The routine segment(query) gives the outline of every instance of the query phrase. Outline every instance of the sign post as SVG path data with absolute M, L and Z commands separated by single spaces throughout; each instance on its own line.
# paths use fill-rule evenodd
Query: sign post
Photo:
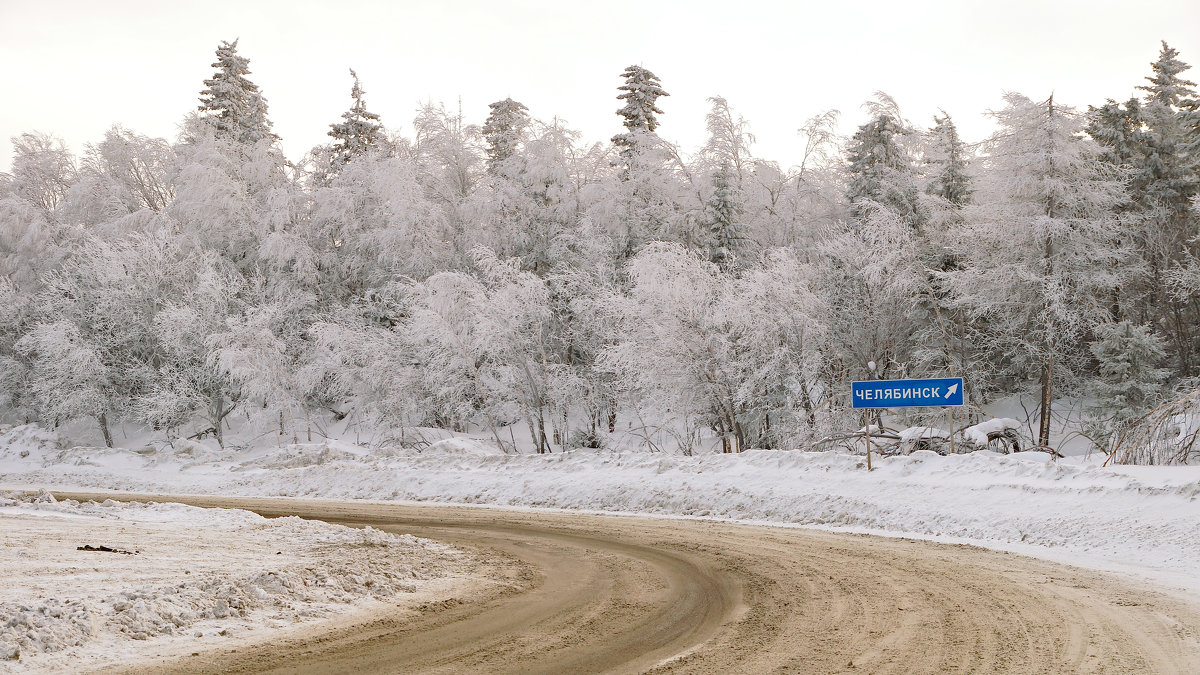
M 867 409 L 915 407 L 962 407 L 965 402 L 962 378 L 933 378 L 929 379 L 853 381 L 851 395 L 853 409 L 865 409 L 868 471 L 871 470 L 870 418 Z

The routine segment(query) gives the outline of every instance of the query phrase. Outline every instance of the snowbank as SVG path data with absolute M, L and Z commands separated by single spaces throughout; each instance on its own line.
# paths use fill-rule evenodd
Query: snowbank
M 373 452 L 358 448 L 326 452 L 327 444 L 305 444 L 235 454 L 200 465 L 164 447 L 150 456 L 120 449 L 75 448 L 44 460 L 18 456 L 17 448 L 0 449 L 0 484 L 148 492 L 450 502 L 722 518 L 956 541 L 1031 554 L 1098 568 L 1122 570 L 1200 590 L 1200 467 L 1101 467 L 1099 458 L 1072 457 L 1056 461 L 1043 452 L 1006 455 L 985 451 L 944 457 L 924 450 L 911 455 L 877 458 L 874 472 L 865 471 L 864 458 L 835 452 L 753 451 L 735 455 L 710 454 L 692 457 L 634 452 L 580 451 L 537 456 L 496 454 L 485 445 L 454 439 L 424 449 Z
M 0 670 L 67 672 L 86 662 L 97 668 L 106 658 L 120 664 L 122 654 L 137 652 L 131 641 L 184 644 L 197 649 L 207 640 L 264 626 L 279 628 L 330 614 L 365 598 L 381 598 L 414 591 L 431 579 L 452 572 L 463 557 L 441 544 L 366 528 L 361 530 L 292 518 L 269 519 L 241 510 L 195 508 L 177 504 L 99 503 L 57 502 L 44 490 L 38 493 L 0 493 L 0 568 L 6 572 L 0 580 Z

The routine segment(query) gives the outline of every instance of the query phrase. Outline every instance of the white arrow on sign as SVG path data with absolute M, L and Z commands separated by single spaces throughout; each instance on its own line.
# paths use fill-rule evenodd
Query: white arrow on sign
M 957 392 L 959 384 L 955 383 L 949 387 L 947 393 L 943 398 L 948 399 Z

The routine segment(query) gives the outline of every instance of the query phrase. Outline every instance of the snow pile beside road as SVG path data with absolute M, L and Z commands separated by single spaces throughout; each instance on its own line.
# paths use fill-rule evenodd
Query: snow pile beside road
M 380 598 L 414 591 L 426 581 L 453 572 L 464 559 L 448 547 L 407 535 L 395 535 L 368 528 L 362 530 L 292 518 L 268 519 L 246 511 L 196 508 L 175 504 L 55 502 L 44 490 L 38 494 L 0 493 L 0 568 L 6 572 L 0 580 L 0 666 L 54 671 L 118 654 L 134 640 L 193 642 L 265 625 L 278 628 L 331 613 L 367 597 Z
M 57 433 L 46 430 L 35 424 L 27 424 L 16 426 L 0 425 L 0 460 L 6 463 L 21 460 L 42 463 L 53 461 L 63 451 L 64 443 Z

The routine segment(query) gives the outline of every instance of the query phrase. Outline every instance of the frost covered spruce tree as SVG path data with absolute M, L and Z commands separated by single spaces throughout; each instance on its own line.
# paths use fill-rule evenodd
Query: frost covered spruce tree
M 1035 373 L 1039 378 L 1039 445 L 1049 444 L 1050 410 L 1055 383 L 1075 373 L 1083 352 L 1083 338 L 1110 319 L 1108 292 L 1118 285 L 1125 257 L 1119 246 L 1113 209 L 1123 198 L 1123 185 L 1094 142 L 1081 136 L 1085 120 L 1072 109 L 1050 99 L 1037 102 L 1010 92 L 1004 109 L 993 114 L 1001 128 L 989 139 L 975 204 L 968 210 L 966 221 L 956 230 L 953 245 L 962 267 L 944 274 L 956 304 L 972 319 L 988 322 L 987 345 L 995 370 L 1018 382 Z
M 735 118 L 726 100 L 720 97 L 713 97 L 709 99 L 712 108 L 705 118 L 709 137 L 702 152 L 704 180 L 702 190 L 707 193 L 701 217 L 702 235 L 709 260 L 726 270 L 732 269 L 737 263 L 747 242 L 744 230 L 745 199 L 743 190 L 744 174 L 749 171 L 750 158 L 748 148 L 755 138 L 747 130 L 747 123 L 739 116 Z
M 1200 192 L 1200 106 L 1194 84 L 1180 75 L 1191 67 L 1178 59 L 1178 52 L 1163 42 L 1159 59 L 1152 64 L 1153 74 L 1139 89 L 1146 94 L 1137 116 L 1145 131 L 1139 137 L 1140 157 L 1136 160 L 1130 191 L 1136 203 L 1133 212 L 1139 223 L 1138 236 L 1148 267 L 1144 288 L 1159 316 L 1138 316 L 1139 321 L 1156 320 L 1167 327 L 1180 376 L 1194 376 L 1200 367 L 1197 356 L 1200 351 L 1196 327 L 1200 320 L 1195 301 L 1196 293 L 1200 288 L 1200 265 L 1196 262 L 1200 251 L 1196 238 L 1200 217 L 1193 201 Z
M 928 177 L 926 192 L 940 198 L 953 205 L 959 207 L 966 205 L 970 200 L 972 191 L 967 167 L 968 153 L 965 143 L 960 138 L 956 126 L 950 116 L 943 111 L 942 117 L 934 117 L 935 126 L 929 131 L 929 139 L 924 160 Z
M 347 163 L 381 146 L 386 140 L 380 116 L 367 110 L 360 81 L 355 71 L 351 69 L 350 74 L 353 79 L 353 85 L 351 90 L 352 104 L 349 110 L 342 114 L 342 122 L 332 124 L 328 135 L 333 138 L 329 174 L 336 175 Z
M 609 176 L 600 189 L 603 198 L 591 204 L 591 218 L 604 226 L 615 240 L 619 259 L 627 260 L 649 241 L 666 240 L 677 234 L 678 206 L 684 190 L 679 174 L 682 164 L 676 151 L 654 134 L 659 125 L 656 115 L 664 114 L 656 105 L 657 98 L 669 95 L 661 88 L 657 75 L 639 66 L 630 66 L 624 71 L 625 83 L 617 89 L 622 92 L 616 97 L 625 103 L 617 112 L 627 132 L 613 136 L 612 142 L 620 157 L 613 163 L 620 168 L 615 176 Z
M 1160 367 L 1166 356 L 1163 339 L 1155 335 L 1148 326 L 1138 326 L 1126 320 L 1104 326 L 1098 332 L 1097 340 L 1089 346 L 1099 365 L 1098 372 L 1088 385 L 1088 392 L 1093 399 L 1085 425 L 1093 441 L 1102 450 L 1110 450 L 1123 430 L 1163 400 L 1167 392 L 1165 383 L 1171 371 Z
M 882 92 L 877 92 L 874 99 L 863 105 L 872 118 L 854 133 L 846 150 L 848 182 L 846 194 L 851 217 L 865 223 L 874 211 L 881 207 L 889 210 L 918 231 L 926 220 L 919 201 L 920 188 L 909 145 L 914 134 L 909 124 L 905 122 L 894 99 Z
M 510 174 L 515 168 L 509 166 L 517 155 L 530 122 L 527 106 L 510 98 L 489 104 L 489 114 L 481 131 L 487 143 L 487 158 L 488 172 L 494 174 Z
M 210 65 L 217 69 L 212 78 L 204 80 L 205 88 L 201 93 L 199 111 L 218 131 L 220 136 L 233 139 L 240 143 L 253 144 L 263 140 L 276 141 L 280 138 L 271 131 L 272 126 L 267 116 L 267 102 L 257 86 L 245 76 L 250 74 L 249 59 L 237 53 L 237 40 L 231 43 L 223 41 L 216 51 L 217 61 Z
M 1177 375 L 1183 377 L 1197 374 L 1200 335 L 1194 329 L 1200 318 L 1193 298 L 1200 289 L 1200 251 L 1194 239 L 1200 217 L 1191 206 L 1200 186 L 1200 122 L 1195 84 L 1181 75 L 1191 67 L 1178 58 L 1178 52 L 1163 42 L 1159 58 L 1151 64 L 1152 74 L 1139 89 L 1145 93 L 1142 99 L 1132 98 L 1121 104 L 1110 99 L 1105 105 L 1091 108 L 1087 131 L 1102 147 L 1105 161 L 1129 174 L 1128 199 L 1116 208 L 1126 226 L 1125 237 L 1138 264 L 1111 301 L 1120 318 L 1154 326 L 1157 332 L 1168 339 L 1166 346 Z
M 659 78 L 650 71 L 640 66 L 630 65 L 622 74 L 626 82 L 618 88 L 622 93 L 616 97 L 626 103 L 616 113 L 623 118 L 623 124 L 627 131 L 612 138 L 612 142 L 621 149 L 621 154 L 627 163 L 632 161 L 638 150 L 638 144 L 644 142 L 646 136 L 655 132 L 658 127 L 657 116 L 665 113 L 657 107 L 657 98 L 670 96 L 661 86 Z

